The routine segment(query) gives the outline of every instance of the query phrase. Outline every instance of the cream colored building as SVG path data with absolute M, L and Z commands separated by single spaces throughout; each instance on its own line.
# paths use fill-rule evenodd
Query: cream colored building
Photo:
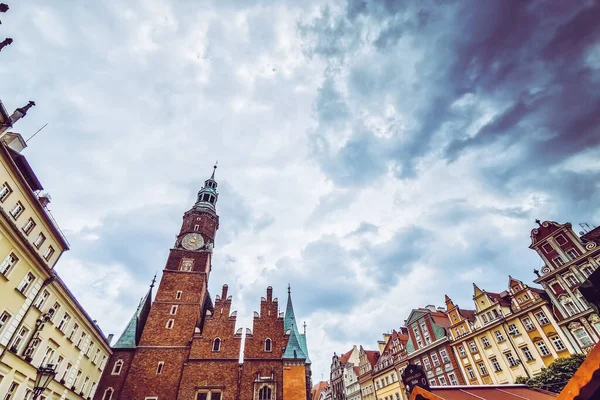
M 559 357 L 566 357 L 577 352 L 558 325 L 552 309 L 552 305 L 543 290 L 532 288 L 517 279 L 509 277 L 508 290 L 501 293 L 494 293 L 479 289 L 475 284 L 473 298 L 475 305 L 474 319 L 471 312 L 462 310 L 447 298 L 448 309 L 447 313 L 453 327 L 462 327 L 449 330 L 453 337 L 452 347 L 466 381 L 471 385 L 514 383 L 518 377 L 533 377 Z
M 92 398 L 103 369 L 111 352 L 108 342 L 96 324 L 87 314 L 53 269 L 63 252 L 68 250 L 68 243 L 47 208 L 49 197 L 41 194 L 43 188 L 23 154 L 25 143 L 20 135 L 8 131 L 16 121 L 27 113 L 28 107 L 18 109 L 10 117 L 0 101 L 0 391 L 1 399 L 28 400 L 32 398 L 34 384 L 38 367 L 50 364 L 55 366 L 56 375 L 40 399 L 83 399 Z

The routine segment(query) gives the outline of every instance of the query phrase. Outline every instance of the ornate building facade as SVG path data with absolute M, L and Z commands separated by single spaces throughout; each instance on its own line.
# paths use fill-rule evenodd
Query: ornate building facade
M 600 227 L 585 233 L 580 237 L 575 234 L 570 223 L 561 224 L 551 221 L 546 221 L 542 223 L 538 220 L 538 227 L 531 231 L 531 249 L 536 251 L 542 260 L 543 266 L 538 270 L 534 270 L 537 277 L 534 282 L 542 285 L 549 297 L 558 321 L 558 325 L 568 338 L 571 345 L 579 352 L 588 352 L 600 339 L 600 318 L 587 303 L 577 288 L 600 266 Z
M 533 377 L 558 357 L 566 357 L 575 352 L 556 322 L 548 297 L 543 290 L 532 288 L 520 281 L 509 276 L 508 290 L 498 293 L 488 292 L 473 284 L 474 292 L 473 296 L 475 311 L 461 309 L 446 295 L 446 313 L 451 324 L 450 335 L 453 340 L 451 346 L 466 380 L 470 385 L 515 383 L 518 377 Z
M 197 203 L 183 215 L 183 222 L 174 246 L 170 251 L 154 301 L 150 290 L 143 299 L 124 332 L 112 348 L 114 352 L 103 375 L 95 399 L 100 400 L 136 399 L 151 400 L 254 400 L 309 399 L 311 386 L 311 371 L 305 332 L 300 333 L 296 322 L 289 288 L 285 314 L 279 312 L 279 300 L 273 297 L 273 289 L 268 287 L 260 302 L 260 312 L 254 312 L 253 329 L 236 329 L 236 312 L 231 312 L 232 298 L 225 284 L 213 301 L 207 289 L 211 269 L 215 236 L 219 225 L 219 218 L 216 212 L 218 194 L 214 171 L 198 194 Z
M 31 102 L 9 115 L 0 101 L 0 393 L 4 398 L 30 400 L 33 396 L 38 368 L 51 369 L 55 374 L 41 398 L 64 399 L 87 399 L 94 395 L 103 369 L 111 353 L 107 339 L 91 317 L 85 311 L 55 270 L 55 266 L 63 253 L 69 249 L 69 245 L 49 210 L 50 197 L 43 193 L 43 187 L 23 152 L 27 145 L 19 133 L 9 131 L 19 119 L 23 118 L 35 103 Z
M 375 400 L 376 398 L 374 382 L 372 376 L 372 371 L 380 355 L 380 352 L 375 350 L 366 350 L 360 345 L 359 356 L 358 377 L 361 390 L 362 400 Z

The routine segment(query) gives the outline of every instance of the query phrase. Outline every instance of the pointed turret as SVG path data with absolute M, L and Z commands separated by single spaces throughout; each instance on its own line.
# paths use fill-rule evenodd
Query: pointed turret
M 285 314 L 284 321 L 284 331 L 286 332 L 291 329 L 292 325 L 297 326 L 294 313 L 291 296 L 291 287 L 288 283 L 288 296 Z
M 284 359 L 309 359 L 302 348 L 300 335 L 294 324 L 290 330 L 290 335 L 286 346 L 285 351 L 282 357 Z
M 144 327 L 152 304 L 152 289 L 154 286 L 156 276 L 155 276 L 149 289 L 145 296 L 141 299 L 137 309 L 133 316 L 131 318 L 125 329 L 117 341 L 112 347 L 115 348 L 125 349 L 130 348 L 136 348 L 138 344 Z
M 445 299 L 446 309 L 447 311 L 454 307 L 454 304 L 450 297 L 447 295 L 445 295 Z
M 199 191 L 197 196 L 197 200 L 194 206 L 195 209 L 206 209 L 212 212 L 213 214 L 216 213 L 216 204 L 218 197 L 217 187 L 218 185 L 215 179 L 215 174 L 217 167 L 215 163 L 211 177 L 205 181 L 204 187 Z
M 306 338 L 306 325 L 304 325 L 304 332 L 302 335 L 298 330 L 291 297 L 291 287 L 288 283 L 288 296 L 284 320 L 284 331 L 290 334 L 283 359 L 298 358 L 304 359 L 307 364 L 311 363 L 308 353 Z
M 474 283 L 473 282 L 474 293 L 474 297 L 476 297 L 482 294 L 484 292 Z

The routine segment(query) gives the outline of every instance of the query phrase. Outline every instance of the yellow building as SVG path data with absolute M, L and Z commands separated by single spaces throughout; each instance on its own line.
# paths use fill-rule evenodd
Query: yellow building
M 362 400 L 376 400 L 374 381 L 372 377 L 372 370 L 380 355 L 379 351 L 371 350 L 365 350 L 362 345 L 360 347 L 358 371 L 358 376 L 361 392 Z
M 18 133 L 6 132 L 15 122 L 26 114 L 32 103 L 9 116 L 0 101 L 0 392 L 5 398 L 31 400 L 38 367 L 52 365 L 56 374 L 40 399 L 86 399 L 92 397 L 106 362 L 111 353 L 107 340 L 95 323 L 86 313 L 53 269 L 63 252 L 68 250 L 68 244 L 47 208 L 49 196 L 40 194 L 43 188 L 26 159 L 21 153 L 26 144 Z
M 509 277 L 509 289 L 498 294 L 479 289 L 474 283 L 474 295 L 475 311 L 461 310 L 447 297 L 447 314 L 452 324 L 450 330 L 453 340 L 452 347 L 466 381 L 471 385 L 484 384 L 514 383 L 517 377 L 533 377 L 558 357 L 566 357 L 576 352 L 556 322 L 549 299 L 543 290 L 531 288 L 519 280 Z
M 405 389 L 402 384 L 399 371 L 396 368 L 396 362 L 398 358 L 406 358 L 406 344 L 408 340 L 408 336 L 406 332 L 399 333 L 394 329 L 391 335 L 384 335 L 385 345 L 381 347 L 381 341 L 380 345 L 381 354 L 374 366 L 371 375 L 374 383 L 376 394 L 376 399 L 383 400 L 402 400 L 406 399 Z

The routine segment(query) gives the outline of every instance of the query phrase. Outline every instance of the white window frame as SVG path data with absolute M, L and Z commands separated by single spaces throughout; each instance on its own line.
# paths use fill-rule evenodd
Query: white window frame
M 0 265 L 0 274 L 7 276 L 13 268 L 19 261 L 19 257 L 13 252 L 10 252 L 5 258 L 3 261 Z
M 49 245 L 45 252 L 43 256 L 46 261 L 49 261 L 52 257 L 55 252 L 55 248 L 54 250 L 53 246 Z
M 166 329 L 172 329 L 174 325 L 174 319 L 168 319 L 165 326 Z
M 539 352 L 542 357 L 547 357 L 552 355 L 551 351 L 543 340 L 538 340 L 540 341 L 536 341 L 535 344 Z
M 442 362 L 443 363 L 445 364 L 450 362 L 451 361 L 446 350 L 447 349 L 440 349 L 440 354 Z
M 181 299 L 182 295 L 182 291 L 177 291 L 176 295 L 176 299 Z
M 46 302 L 50 296 L 50 292 L 46 289 L 44 289 L 41 294 L 37 299 L 34 305 L 38 310 L 42 310 Z
M 438 355 L 434 353 L 430 354 L 433 364 L 434 367 L 439 367 L 441 365 L 440 362 Z
M 33 243 L 35 247 L 39 249 L 45 241 L 46 239 L 46 237 L 41 231 L 38 235 L 38 236 L 34 242 Z
M 494 370 L 494 372 L 498 372 L 502 371 L 502 369 L 497 357 L 494 356 L 489 359 L 492 366 Z
M 529 317 L 524 317 L 521 321 L 527 331 L 531 331 L 535 329 L 535 326 Z
M 177 314 L 178 306 L 179 305 L 171 305 L 170 311 L 170 315 L 175 315 Z
M 470 366 L 468 366 L 464 369 L 466 369 L 469 379 L 472 380 L 476 379 L 476 376 L 472 367 Z
M 114 394 L 114 390 L 112 387 L 108 387 L 105 391 L 103 395 L 102 400 L 112 400 L 112 395 Z M 108 394 L 108 398 L 107 396 Z
M 484 348 L 487 348 L 491 346 L 486 336 L 482 336 L 484 337 L 481 337 L 482 345 L 483 343 Z
M 9 311 L 5 310 L 3 310 L 3 311 L 0 315 L 0 333 L 1 333 L 4 327 L 7 326 L 8 323 L 12 317 L 12 315 Z
M 21 201 L 17 201 L 13 207 L 9 212 L 12 217 L 16 220 L 22 215 L 25 210 L 25 208 Z
M 113 366 L 113 368 L 111 372 L 111 375 L 114 375 L 119 376 L 122 371 L 122 370 L 124 363 L 122 359 L 118 359 Z
M 566 350 L 566 347 L 561 339 L 558 335 L 554 335 L 550 337 L 550 341 L 551 341 L 556 351 L 561 351 Z
M 459 355 L 462 357 L 466 357 L 467 355 L 466 350 L 465 352 L 464 346 L 458 346 Z
M 546 325 L 550 323 L 550 322 L 546 315 L 544 311 L 541 310 L 537 312 L 536 311 L 535 316 L 536 318 L 540 324 L 541 325 Z
M 494 334 L 498 343 L 505 341 L 505 339 L 501 332 L 498 330 L 493 332 L 495 333 Z
M 13 192 L 13 191 L 8 182 L 5 182 L 0 188 L 0 203 L 3 203 Z
M 71 316 L 66 312 L 64 312 L 63 316 L 60 321 L 58 325 L 57 324 L 57 329 L 63 333 L 64 334 L 71 319 Z
M 9 348 L 12 349 L 14 348 L 17 354 L 20 352 L 22 344 L 26 343 L 26 338 L 28 337 L 30 330 L 29 328 L 25 326 L 21 326 L 18 332 L 18 333 L 13 340 Z
M 18 291 L 24 295 L 27 295 L 33 286 L 37 278 L 33 272 L 29 271 L 28 272 L 23 279 L 19 285 L 17 289 Z
M 35 228 L 37 224 L 36 223 L 33 219 L 33 218 L 30 217 L 23 226 L 22 229 L 22 230 L 27 237 Z
M 162 374 L 164 367 L 165 362 L 163 361 L 159 361 L 157 365 L 156 375 L 161 374 Z
M 527 362 L 535 360 L 535 359 L 533 356 L 533 355 L 529 349 L 528 346 L 524 346 L 520 348 L 525 358 L 526 363 Z

